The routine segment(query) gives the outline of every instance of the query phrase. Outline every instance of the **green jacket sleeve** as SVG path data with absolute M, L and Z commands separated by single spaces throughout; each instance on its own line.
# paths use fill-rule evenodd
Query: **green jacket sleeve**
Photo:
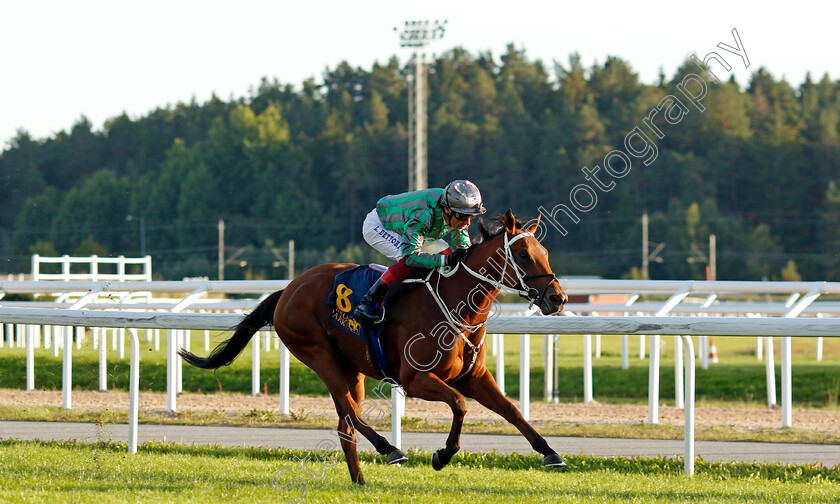
M 426 268 L 436 268 L 442 266 L 445 260 L 445 256 L 438 254 L 431 254 L 422 252 L 422 248 L 427 226 L 432 220 L 431 210 L 426 210 L 410 217 L 405 225 L 401 249 L 401 253 L 406 264 L 413 267 Z
M 459 232 L 453 229 L 452 232 L 452 243 L 455 248 L 467 248 L 472 244 L 469 237 L 468 228 L 465 228 Z

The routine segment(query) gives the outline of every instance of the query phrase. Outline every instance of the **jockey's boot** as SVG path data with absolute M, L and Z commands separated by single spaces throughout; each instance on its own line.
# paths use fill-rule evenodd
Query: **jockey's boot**
M 379 306 L 388 290 L 388 284 L 380 277 L 370 288 L 366 294 L 362 298 L 352 314 L 354 317 L 362 317 L 371 321 L 375 324 L 383 322 L 384 318 L 384 308 Z

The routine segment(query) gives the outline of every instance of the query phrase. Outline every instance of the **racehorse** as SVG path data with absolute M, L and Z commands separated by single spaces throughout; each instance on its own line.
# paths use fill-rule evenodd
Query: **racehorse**
M 467 410 L 465 396 L 474 399 L 518 428 L 535 450 L 543 455 L 543 464 L 548 467 L 565 467 L 565 462 L 530 425 L 512 403 L 503 395 L 486 366 L 485 326 L 493 302 L 502 287 L 512 289 L 538 307 L 544 315 L 560 312 L 568 298 L 550 267 L 547 254 L 534 235 L 539 223 L 539 217 L 521 226 L 509 209 L 505 215 L 496 217 L 498 230 L 491 232 L 479 221 L 480 240 L 470 247 L 465 260 L 452 269 L 430 270 L 426 280 L 427 289 L 413 285 L 389 297 L 383 338 L 388 362 L 407 396 L 448 403 L 454 418 L 445 446 L 432 454 L 432 464 L 435 470 L 441 470 L 458 451 L 462 424 Z M 231 363 L 242 351 L 256 332 L 270 323 L 290 352 L 323 380 L 333 398 L 339 418 L 338 434 L 352 481 L 359 484 L 364 482 L 356 447 L 355 427 L 391 465 L 407 460 L 407 456 L 374 430 L 357 410 L 365 395 L 364 378 L 384 379 L 368 358 L 364 341 L 347 333 L 328 320 L 327 297 L 333 288 L 336 275 L 355 266 L 351 264 L 323 264 L 307 271 L 294 279 L 286 288 L 267 297 L 237 325 L 231 338 L 217 346 L 207 358 L 201 358 L 183 349 L 178 352 L 188 363 L 203 368 L 214 369 Z

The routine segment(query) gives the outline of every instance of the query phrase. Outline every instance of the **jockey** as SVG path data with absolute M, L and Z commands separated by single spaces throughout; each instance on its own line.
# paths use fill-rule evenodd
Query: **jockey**
M 454 180 L 443 189 L 433 188 L 382 197 L 365 219 L 362 230 L 365 240 L 375 249 L 387 257 L 395 261 L 370 288 L 354 311 L 353 316 L 360 316 L 378 323 L 383 322 L 384 310 L 378 306 L 385 296 L 390 281 L 403 281 L 418 269 L 431 269 L 447 265 L 451 267 L 464 260 L 470 243 L 468 228 L 472 217 L 486 212 L 477 186 L 468 180 Z M 449 235 L 452 248 L 443 238 Z

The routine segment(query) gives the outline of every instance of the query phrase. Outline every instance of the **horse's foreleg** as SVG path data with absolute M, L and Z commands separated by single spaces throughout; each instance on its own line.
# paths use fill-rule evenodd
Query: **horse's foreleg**
M 484 406 L 500 415 L 519 430 L 535 450 L 544 456 L 544 465 L 551 467 L 565 467 L 565 462 L 560 457 L 523 417 L 517 408 L 503 395 L 489 371 L 485 368 L 481 374 L 464 377 L 458 384 L 459 390 L 468 397 L 472 398 Z
M 453 414 L 453 422 L 445 447 L 435 452 L 432 457 L 433 469 L 439 470 L 449 463 L 452 457 L 460 450 L 459 441 L 463 420 L 467 410 L 465 397 L 450 387 L 435 375 L 425 372 L 417 372 L 411 380 L 403 380 L 403 386 L 407 395 L 431 401 L 443 401 L 449 405 Z

